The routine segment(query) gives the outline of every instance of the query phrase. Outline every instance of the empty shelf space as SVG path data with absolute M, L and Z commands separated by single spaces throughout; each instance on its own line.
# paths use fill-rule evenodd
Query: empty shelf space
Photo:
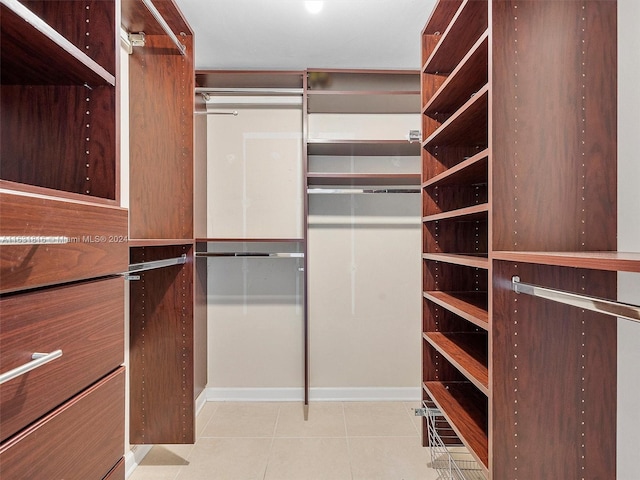
M 340 156 L 420 156 L 420 143 L 411 143 L 406 140 L 338 140 L 310 139 L 307 143 L 307 150 L 309 155 Z
M 420 91 L 335 91 L 324 90 L 320 91 L 308 91 L 308 113 L 419 113 L 421 102 Z
M 466 0 L 462 5 L 424 66 L 424 73 L 450 73 L 467 53 L 482 34 L 488 27 L 488 5 L 487 1 Z
M 2 64 L 1 79 L 2 85 L 82 85 L 86 83 L 90 86 L 103 85 L 115 85 L 115 77 L 98 64 L 52 27 L 16 0 L 3 0 L 0 9 L 2 56 L 0 61 Z
M 488 177 L 488 149 L 484 150 L 473 156 L 437 175 L 430 178 L 423 184 L 423 188 L 432 186 L 467 185 L 483 183 L 487 183 Z
M 476 146 L 480 145 L 485 149 L 488 142 L 488 87 L 486 84 L 452 116 L 445 122 L 424 142 L 423 147 L 428 148 L 438 146 L 452 145 L 469 146 Z
M 454 366 L 462 373 L 485 395 L 489 396 L 488 377 L 488 348 L 487 335 L 480 333 L 456 333 L 426 332 L 423 336 L 426 341 L 430 344 Z
M 307 176 L 307 182 L 309 186 L 331 185 L 340 186 L 348 185 L 367 186 L 392 185 L 420 185 L 421 175 L 418 173 L 326 173 L 309 173 Z
M 488 422 L 487 399 L 469 382 L 425 382 L 423 385 L 426 392 L 440 410 L 450 425 L 472 454 L 487 474 L 488 470 Z
M 599 270 L 633 272 L 640 273 L 640 253 L 615 252 L 611 251 L 583 252 L 519 252 L 495 251 L 492 255 L 493 259 L 498 260 L 569 267 Z
M 436 261 L 477 268 L 488 269 L 489 265 L 489 261 L 487 257 L 478 255 L 466 254 L 436 253 L 423 253 L 423 259 L 426 260 Z
M 433 291 L 428 291 L 423 293 L 424 298 L 433 302 L 461 317 L 479 327 L 488 330 L 488 313 L 487 309 L 488 303 L 487 292 L 455 292 Z
M 481 204 L 449 211 L 423 217 L 423 222 L 437 221 L 442 220 L 448 220 L 469 221 L 486 219 L 488 211 L 488 204 Z
M 485 85 L 488 80 L 488 33 L 485 32 L 476 43 L 470 51 L 433 96 L 423 109 L 423 113 L 427 115 L 446 113 L 452 113 L 468 100 L 471 96 Z

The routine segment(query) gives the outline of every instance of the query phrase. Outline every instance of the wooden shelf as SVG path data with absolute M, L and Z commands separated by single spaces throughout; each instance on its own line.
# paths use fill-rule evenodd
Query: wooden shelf
M 325 186 L 330 185 L 343 186 L 347 185 L 360 186 L 401 185 L 413 185 L 418 186 L 420 183 L 421 175 L 418 173 L 325 173 L 309 173 L 307 176 L 307 182 L 309 186 Z
M 487 220 L 488 205 L 486 203 L 458 209 L 437 214 L 429 215 L 422 218 L 423 222 L 427 222 L 443 220 L 471 221 L 476 220 Z
M 422 184 L 423 188 L 434 186 L 467 185 L 487 183 L 488 177 L 488 148 L 448 169 L 442 173 L 429 179 Z
M 489 261 L 487 257 L 467 254 L 434 253 L 423 253 L 423 259 L 448 263 L 476 268 L 487 269 L 489 268 Z
M 296 243 L 302 242 L 305 240 L 302 238 L 198 238 L 194 240 L 199 243 L 212 242 L 210 243 L 220 242 L 224 242 L 231 243 L 229 242 L 240 243 L 265 243 L 269 242 Z
M 308 98 L 308 113 L 420 113 L 420 91 L 390 91 L 386 90 L 378 91 L 344 91 L 312 90 L 307 92 Z
M 192 245 L 195 241 L 192 239 L 166 239 L 129 239 L 128 243 L 130 247 L 144 247 L 161 246 L 184 245 Z
M 426 63 L 423 69 L 425 73 L 448 73 L 452 72 L 480 36 L 488 27 L 488 5 L 486 1 L 466 0 L 461 6 Z
M 484 86 L 452 116 L 445 122 L 423 143 L 423 147 L 427 149 L 434 146 L 456 145 L 467 146 L 481 146 L 485 149 L 488 143 L 488 86 Z
M 486 333 L 457 333 L 427 332 L 423 334 L 425 340 L 431 345 L 472 382 L 484 395 L 489 396 L 488 363 L 488 346 Z
M 488 82 L 488 35 L 486 31 L 478 40 L 473 47 L 429 101 L 423 110 L 423 114 L 430 115 L 441 113 L 452 113 L 467 101 L 473 93 L 481 89 Z
M 423 292 L 423 297 L 437 304 L 466 320 L 485 330 L 489 328 L 487 307 L 488 301 L 487 296 L 487 292 L 455 292 L 433 291 Z
M 2 56 L 1 85 L 81 85 L 87 84 L 92 87 L 99 85 L 115 86 L 115 77 L 39 17 L 16 0 L 4 0 L 0 7 Z
M 633 272 L 640 273 L 640 253 L 614 252 L 518 252 L 494 251 L 492 255 L 492 260 L 499 260 L 548 265 L 589 269 L 609 271 L 614 271 Z
M 340 156 L 420 156 L 420 143 L 411 143 L 406 140 L 340 140 L 318 139 L 309 139 L 307 142 L 307 150 L 309 155 Z
M 486 406 L 486 399 L 471 383 L 463 382 L 424 382 L 423 387 L 447 420 L 450 425 L 484 470 L 488 475 L 488 416 Z

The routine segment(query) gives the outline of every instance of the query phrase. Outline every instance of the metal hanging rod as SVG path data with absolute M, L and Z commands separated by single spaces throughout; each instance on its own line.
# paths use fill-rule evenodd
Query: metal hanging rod
M 370 189 L 334 188 L 307 188 L 307 194 L 388 194 L 395 194 L 408 193 L 412 194 L 421 193 L 420 189 L 408 189 L 392 188 Z
M 304 258 L 304 253 L 300 252 L 280 252 L 282 253 L 275 252 L 271 253 L 267 252 L 198 252 L 194 255 L 198 257 L 225 257 L 248 258 Z
M 231 112 L 212 112 L 214 111 L 208 112 L 210 111 L 204 112 L 200 112 L 198 111 L 194 112 L 196 116 L 197 115 L 221 115 L 238 116 L 238 112 L 239 111 L 235 110 Z
M 243 88 L 235 87 L 231 88 L 221 87 L 196 87 L 195 90 L 196 93 L 211 95 L 234 95 L 238 94 L 247 95 L 303 95 L 304 91 L 302 88 Z
M 569 292 L 523 283 L 518 276 L 512 276 L 512 287 L 515 292 L 543 298 L 557 302 L 600 313 L 633 321 L 640 322 L 640 306 L 632 305 Z
M 129 265 L 129 270 L 124 275 L 161 268 L 177 265 L 186 264 L 186 254 L 184 254 L 179 257 L 167 259 L 145 262 L 133 264 Z
M 178 38 L 165 20 L 155 6 L 151 0 L 141 0 L 165 32 L 170 38 L 183 56 L 186 55 L 186 46 L 180 42 Z
M 72 238 L 65 236 L 56 236 L 34 235 L 16 235 L 14 236 L 0 236 L 0 245 L 39 245 L 62 244 L 70 243 Z

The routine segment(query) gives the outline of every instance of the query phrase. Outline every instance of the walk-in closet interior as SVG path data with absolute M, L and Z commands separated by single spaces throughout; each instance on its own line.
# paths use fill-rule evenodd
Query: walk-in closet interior
M 640 195 L 638 62 L 640 5 L 634 0 L 350 0 L 251 2 L 232 0 L 0 0 L 0 479 L 190 479 L 454 480 L 636 479 L 640 426 L 638 377 L 640 361 Z

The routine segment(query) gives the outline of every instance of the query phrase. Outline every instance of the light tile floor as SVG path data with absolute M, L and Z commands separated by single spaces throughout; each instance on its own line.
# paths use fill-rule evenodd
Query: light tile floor
M 421 446 L 419 418 L 413 415 L 414 404 L 402 402 L 323 402 L 310 404 L 309 421 L 304 421 L 302 403 L 264 403 L 208 402 L 197 417 L 197 442 L 193 445 L 155 445 L 128 480 L 432 480 L 440 478 L 437 472 L 429 468 L 429 451 Z

